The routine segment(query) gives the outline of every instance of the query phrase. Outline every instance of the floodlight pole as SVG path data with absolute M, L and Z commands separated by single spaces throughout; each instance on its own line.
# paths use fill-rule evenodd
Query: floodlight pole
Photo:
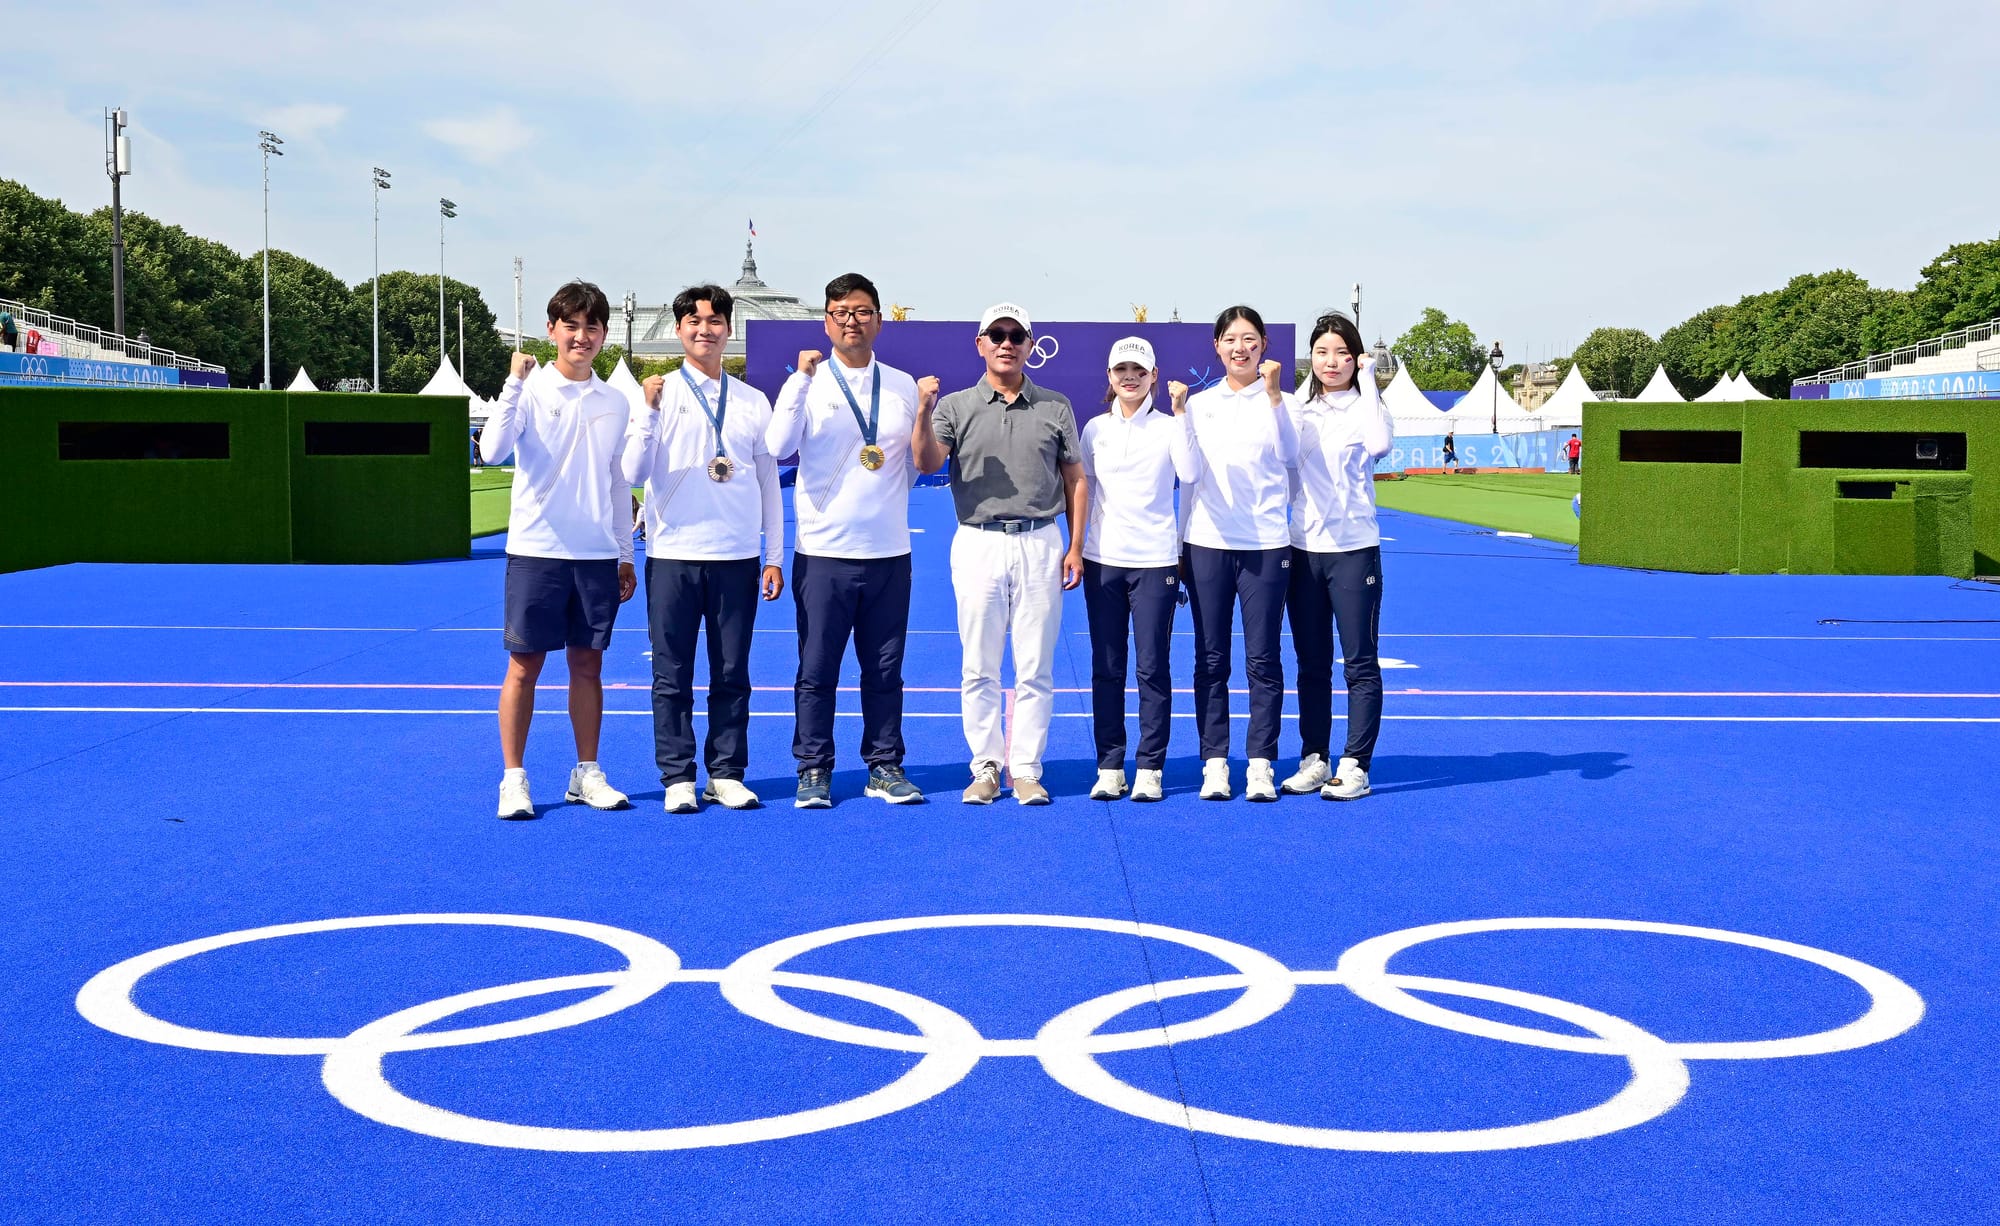
M 127 113 L 122 107 L 106 110 L 106 170 L 112 185 L 112 228 L 111 257 L 114 303 L 114 332 L 122 338 L 126 329 L 124 279 L 125 246 L 122 236 L 121 179 L 131 172 L 129 137 L 125 135 L 128 119 Z
M 263 367 L 262 390 L 271 390 L 271 359 L 269 281 L 269 189 L 268 160 L 271 155 L 283 156 L 280 146 L 284 141 L 268 131 L 260 131 L 260 147 L 263 167 L 264 233 L 263 266 Z
M 381 392 L 379 332 L 379 199 L 380 191 L 390 189 L 390 172 L 377 167 L 373 169 L 374 203 L 374 274 L 371 287 L 372 297 L 372 326 L 373 376 L 371 391 Z
M 444 261 L 445 241 L 444 219 L 457 217 L 455 203 L 445 198 L 439 198 L 440 212 L 440 269 L 438 281 L 440 321 L 439 340 L 441 364 L 449 359 L 446 338 L 445 279 L 445 265 Z
M 513 259 L 515 311 L 516 322 L 514 351 L 521 351 L 524 343 L 523 330 L 523 298 L 522 294 L 523 264 L 522 258 L 517 256 Z

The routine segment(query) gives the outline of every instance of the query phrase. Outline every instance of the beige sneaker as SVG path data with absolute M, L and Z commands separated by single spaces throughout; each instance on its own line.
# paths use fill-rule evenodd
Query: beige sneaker
M 1038 779 L 1016 777 L 1013 788 L 1014 797 L 1021 805 L 1045 805 L 1050 803 L 1050 794 Z
M 995 763 L 981 763 L 975 771 L 972 783 L 962 792 L 962 803 L 980 805 L 990 805 L 1000 795 L 999 768 Z
M 1321 798 L 1339 801 L 1353 801 L 1370 795 L 1371 789 L 1368 772 L 1353 757 L 1342 757 L 1333 775 L 1321 789 Z

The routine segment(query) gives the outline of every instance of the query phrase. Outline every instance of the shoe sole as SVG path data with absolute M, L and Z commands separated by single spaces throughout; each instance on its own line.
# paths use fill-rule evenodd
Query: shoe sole
M 703 791 L 702 799 L 707 802 L 721 805 L 735 811 L 743 811 L 761 808 L 761 799 L 756 799 L 740 804 L 730 804 L 711 792 Z
M 523 810 L 498 813 L 499 820 L 516 821 L 533 820 L 539 816 L 532 808 Z
M 1277 800 L 1278 796 L 1275 791 L 1268 794 L 1254 793 L 1246 791 L 1244 800 L 1255 803 L 1271 803 Z
M 1094 790 L 1089 794 L 1089 798 L 1095 800 L 1108 801 L 1120 799 L 1127 793 L 1123 791 L 1111 792 L 1103 792 Z
M 1230 800 L 1233 795 L 1229 792 L 1204 792 L 1200 794 L 1200 799 L 1208 801 L 1223 801 Z
M 880 799 L 890 804 L 910 804 L 921 803 L 926 798 L 920 793 L 899 797 L 891 795 L 887 791 L 867 786 L 864 790 L 864 797 Z
M 1280 786 L 1280 791 L 1286 794 L 1295 795 L 1305 795 L 1320 792 L 1324 784 L 1316 783 L 1307 786 L 1294 786 L 1289 781 Z
M 1141 793 L 1134 791 L 1130 797 L 1131 801 L 1138 803 L 1152 803 L 1160 801 L 1163 795 L 1146 793 Z
M 798 809 L 824 809 L 832 807 L 832 802 L 830 798 L 812 798 L 800 800 L 795 798 L 794 807 Z
M 1045 795 L 1037 798 L 1023 798 L 1016 796 L 1017 803 L 1023 806 L 1043 806 L 1051 803 L 1051 798 Z
M 991 805 L 996 797 L 979 797 L 962 795 L 962 803 L 968 805 L 984 806 Z
M 1357 800 L 1368 796 L 1373 793 L 1371 789 L 1348 795 L 1342 795 L 1323 791 L 1320 796 L 1325 800 L 1343 802 Z
M 589 801 L 579 793 L 567 792 L 564 797 L 567 803 L 583 803 L 599 811 L 614 811 L 623 810 L 631 807 L 628 797 L 614 804 L 608 805 L 600 805 Z

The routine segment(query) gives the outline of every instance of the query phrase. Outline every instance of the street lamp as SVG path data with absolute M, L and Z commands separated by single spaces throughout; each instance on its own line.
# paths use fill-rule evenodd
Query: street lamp
M 446 345 L 446 316 L 445 305 L 444 274 L 445 219 L 457 217 L 455 202 L 440 197 L 440 262 L 439 283 L 440 321 L 440 364 L 448 360 Z
M 621 306 L 625 327 L 625 351 L 626 359 L 629 364 L 634 342 L 633 336 L 637 299 L 635 292 L 629 292 L 622 301 Z
M 1492 433 L 1497 435 L 1497 405 L 1499 385 L 1499 375 L 1504 359 L 1501 344 L 1496 340 L 1493 345 L 1489 357 L 1493 378 L 1492 412 L 1493 416 Z
M 260 131 L 260 150 L 262 154 L 264 211 L 263 288 L 263 369 L 262 390 L 271 390 L 271 355 L 269 289 L 269 189 L 268 160 L 271 155 L 284 156 L 280 147 L 284 142 L 270 131 Z
M 390 189 L 391 172 L 377 167 L 372 169 L 374 194 L 374 276 L 372 286 L 373 379 L 371 391 L 380 392 L 379 313 L 379 192 Z
M 122 108 L 106 110 L 106 171 L 112 186 L 112 240 L 111 245 L 114 306 L 114 332 L 122 338 L 126 330 L 124 280 L 124 243 L 122 237 L 121 179 L 131 172 L 130 139 L 125 133 L 128 122 L 127 112 Z
M 1362 286 L 1357 282 L 1352 287 L 1351 296 L 1352 318 L 1358 334 L 1360 329 L 1361 320 Z

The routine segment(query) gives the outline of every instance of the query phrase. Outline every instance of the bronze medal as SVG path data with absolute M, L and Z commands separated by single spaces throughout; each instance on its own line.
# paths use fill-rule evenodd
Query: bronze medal
M 733 477 L 734 469 L 734 464 L 727 456 L 717 455 L 707 466 L 707 474 L 712 481 L 719 482 L 729 481 Z
M 864 468 L 873 471 L 881 469 L 886 461 L 885 453 L 881 447 L 872 443 L 864 445 L 860 451 L 860 462 Z

